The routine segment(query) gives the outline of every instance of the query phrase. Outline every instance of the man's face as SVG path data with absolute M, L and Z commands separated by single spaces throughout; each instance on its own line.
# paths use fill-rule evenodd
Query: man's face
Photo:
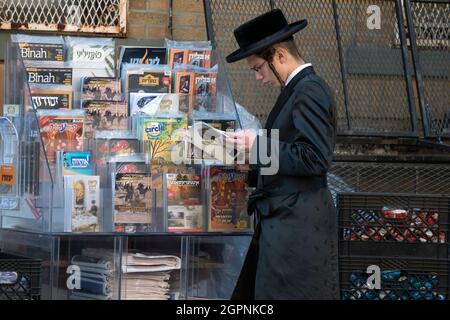
M 280 84 L 270 68 L 267 61 L 256 55 L 253 55 L 247 58 L 247 62 L 250 68 L 255 72 L 255 76 L 256 80 L 261 82 L 265 85 L 273 86 L 276 87 L 280 87 Z M 276 69 L 276 63 L 274 60 L 273 64 Z

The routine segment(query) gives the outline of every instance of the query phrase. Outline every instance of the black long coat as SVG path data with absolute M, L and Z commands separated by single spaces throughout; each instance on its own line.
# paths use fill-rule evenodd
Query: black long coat
M 249 212 L 255 208 L 260 222 L 257 227 L 232 299 L 339 299 L 338 270 L 338 231 L 336 214 L 333 202 L 326 185 L 326 173 L 332 161 L 336 127 L 335 106 L 330 89 L 322 79 L 316 75 L 312 67 L 307 67 L 295 76 L 282 91 L 267 120 L 266 129 L 279 129 L 279 171 L 274 175 L 258 176 L 258 185 L 249 202 Z

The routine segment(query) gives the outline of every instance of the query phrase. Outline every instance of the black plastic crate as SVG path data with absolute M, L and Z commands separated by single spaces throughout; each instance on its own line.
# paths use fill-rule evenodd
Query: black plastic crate
M 0 300 L 39 300 L 41 295 L 41 261 L 36 259 L 32 259 L 13 255 L 0 252 Z
M 448 260 L 430 259 L 426 259 L 378 257 L 341 256 L 339 263 L 341 299 L 346 300 L 449 300 L 449 264 Z M 374 271 L 367 271 L 369 266 L 374 266 L 379 267 L 380 283 L 380 289 L 373 286 L 375 283 L 367 281 Z
M 446 196 L 432 195 L 405 194 L 365 193 L 339 193 L 337 202 L 340 232 L 340 254 L 347 255 L 373 255 L 388 256 L 393 255 L 418 256 L 448 259 L 448 246 L 449 214 L 450 198 Z

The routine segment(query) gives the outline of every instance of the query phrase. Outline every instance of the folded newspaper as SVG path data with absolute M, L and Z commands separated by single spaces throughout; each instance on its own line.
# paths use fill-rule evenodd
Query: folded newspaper
M 170 299 L 171 289 L 169 282 L 171 271 L 165 271 L 161 272 L 130 273 L 123 274 L 122 291 L 122 297 L 126 300 L 142 300 L 140 299 L 151 300 L 155 299 L 162 300 L 166 300 Z
M 72 257 L 71 262 L 74 265 L 78 266 L 82 272 L 87 272 L 103 274 L 112 274 L 114 270 L 114 266 L 112 262 L 107 260 L 80 255 L 76 255 Z
M 130 253 L 123 258 L 122 272 L 126 273 L 149 272 L 165 271 L 172 270 L 176 270 L 181 268 L 181 260 L 179 257 L 171 255 L 148 255 L 140 253 Z

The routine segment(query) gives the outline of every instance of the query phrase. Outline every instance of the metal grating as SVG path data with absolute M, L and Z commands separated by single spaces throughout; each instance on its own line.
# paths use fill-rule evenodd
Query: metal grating
M 362 132 L 412 132 L 411 117 L 408 107 L 406 84 L 402 68 L 401 50 L 392 51 L 391 47 L 395 32 L 398 28 L 395 5 L 395 1 L 358 0 L 360 1 L 338 1 L 337 4 L 342 43 L 345 58 L 344 62 L 347 67 L 348 97 L 348 106 L 352 122 L 352 130 Z M 372 5 L 380 7 L 381 17 L 381 29 L 368 29 L 367 24 L 368 15 L 367 8 Z M 393 64 L 400 68 L 400 72 L 392 72 Z M 385 57 L 388 51 L 390 60 Z M 385 64 L 386 69 L 379 65 Z
M 234 29 L 241 24 L 271 9 L 269 1 L 255 0 L 212 0 L 208 3 L 211 9 L 209 18 L 213 27 L 214 33 L 209 35 L 214 38 L 216 47 L 227 55 L 238 48 L 233 33 Z M 250 71 L 245 60 L 226 65 L 230 78 L 230 82 L 236 102 L 244 106 L 264 123 L 268 114 L 275 102 L 279 91 L 275 89 L 258 85 L 255 80 L 254 72 Z
M 431 130 L 431 134 L 435 136 L 450 136 L 450 32 L 450 3 L 433 3 L 411 2 L 411 10 L 416 38 L 416 43 L 419 53 L 419 62 L 422 69 L 423 77 L 424 90 L 426 101 L 425 109 Z M 426 70 L 433 67 L 442 70 L 439 74 L 431 75 L 427 74 Z M 433 56 L 425 58 L 423 55 L 432 51 Z
M 296 34 L 294 38 L 301 54 L 306 62 L 312 62 L 316 72 L 327 81 L 328 85 L 334 90 L 334 95 L 337 109 L 338 125 L 339 128 L 346 128 L 347 122 L 343 89 L 343 85 L 339 60 L 339 50 L 336 36 L 334 14 L 332 3 L 330 0 L 294 1 L 286 0 L 277 0 L 274 4 L 284 12 L 289 22 L 295 21 L 305 17 L 308 21 L 308 27 Z
M 450 166 L 443 164 L 383 163 L 336 162 L 331 168 L 328 175 L 328 182 L 334 198 L 338 192 L 372 192 L 395 193 L 436 194 L 450 196 Z
M 449 300 L 449 264 L 446 259 L 388 256 L 364 256 L 358 255 L 346 256 L 340 256 L 339 264 L 341 299 L 346 300 Z M 381 272 L 380 279 L 380 289 L 369 289 L 367 282 L 369 276 L 367 269 L 370 266 L 378 266 Z
M 307 0 L 303 1 L 275 0 L 271 1 L 205 0 L 208 9 L 207 14 L 210 39 L 214 41 L 218 49 L 228 54 L 237 48 L 232 31 L 239 25 L 258 15 L 271 9 L 271 6 L 282 9 L 290 22 L 304 18 L 308 19 L 309 26 L 294 37 L 305 60 L 312 63 L 318 73 L 334 90 L 338 113 L 338 130 L 342 133 L 416 136 L 418 131 L 413 126 L 415 117 L 410 110 L 416 110 L 409 105 L 401 50 L 391 50 L 397 28 L 396 9 L 396 1 L 388 0 L 381 1 L 369 0 Z M 243 62 L 228 65 L 233 91 L 237 100 L 264 122 L 278 94 L 277 90 L 269 90 L 256 83 L 254 75 Z M 378 5 L 383 13 L 381 30 L 369 30 L 367 26 L 367 8 L 371 5 Z
M 416 35 L 416 42 L 418 46 L 424 46 L 428 48 L 433 47 L 438 47 L 446 49 L 450 49 L 450 3 L 435 3 L 431 2 L 427 3 L 411 1 L 411 7 Z
M 0 0 L 0 29 L 15 30 L 38 31 L 76 32 L 87 33 L 102 33 L 122 36 L 126 34 L 126 18 L 127 0 L 13 0 Z

